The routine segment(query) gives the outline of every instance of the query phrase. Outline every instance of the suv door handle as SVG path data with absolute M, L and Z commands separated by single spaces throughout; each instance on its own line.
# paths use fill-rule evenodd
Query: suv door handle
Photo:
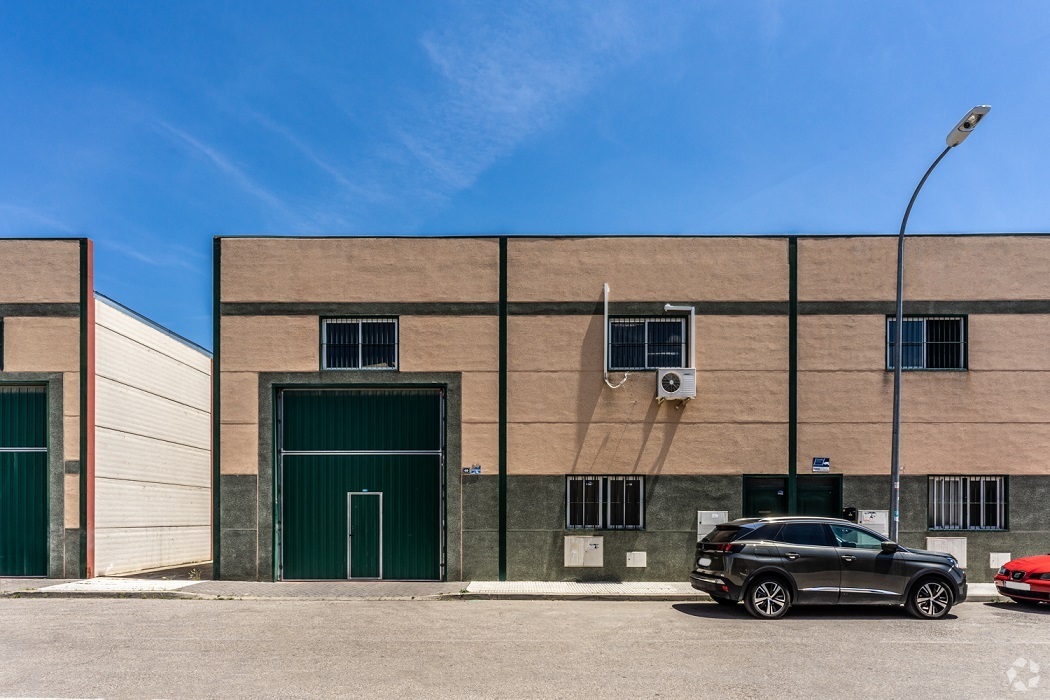
M 856 557 L 851 555 L 844 555 L 841 557 L 843 561 L 848 562 L 852 562 L 856 560 Z
M 785 554 L 785 557 L 790 560 L 794 560 L 798 558 L 799 558 L 800 554 L 793 552 L 789 552 Z

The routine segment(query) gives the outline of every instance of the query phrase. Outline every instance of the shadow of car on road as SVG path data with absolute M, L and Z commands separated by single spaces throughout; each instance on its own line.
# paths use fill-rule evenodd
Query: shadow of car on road
M 876 605 L 807 605 L 790 608 L 784 619 L 823 619 L 852 620 L 901 619 L 916 620 L 901 606 Z M 738 619 L 742 618 L 758 620 L 749 614 L 742 603 L 730 608 L 713 603 L 678 603 L 671 607 L 677 611 L 691 616 L 710 619 Z M 950 620 L 957 619 L 956 615 L 950 613 L 941 620 Z
M 1036 615 L 1050 615 L 1050 604 L 1044 603 L 1028 605 L 1019 603 L 1012 601 L 998 601 L 985 603 L 987 607 L 999 610 L 1007 611 L 1013 613 Z

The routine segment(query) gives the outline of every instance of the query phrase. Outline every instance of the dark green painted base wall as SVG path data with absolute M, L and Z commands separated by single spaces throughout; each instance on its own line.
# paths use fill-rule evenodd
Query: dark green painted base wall
M 646 480 L 646 529 L 642 531 L 565 530 L 565 479 L 561 476 L 509 476 L 508 481 L 508 580 L 623 581 L 685 581 L 689 573 L 696 539 L 697 510 L 728 510 L 730 519 L 742 516 L 742 476 L 648 476 Z M 1050 552 L 1050 476 L 1015 476 L 1009 478 L 1009 531 L 999 532 L 929 532 L 927 528 L 927 476 L 902 478 L 900 541 L 906 546 L 925 548 L 927 536 L 966 536 L 969 581 L 988 582 L 995 575 L 988 562 L 990 552 L 1008 552 L 1013 556 Z M 498 480 L 493 476 L 463 477 L 463 572 L 465 580 L 493 580 L 497 578 L 498 514 Z M 888 509 L 889 478 L 877 476 L 844 476 L 843 481 L 843 504 L 861 509 Z M 600 568 L 564 568 L 564 536 L 597 534 L 604 538 L 604 566 Z M 627 551 L 647 551 L 647 568 L 626 568 Z
M 507 580 L 598 581 L 681 581 L 687 578 L 696 542 L 697 510 L 728 510 L 730 518 L 740 517 L 742 505 L 742 478 L 738 476 L 648 476 L 646 480 L 646 529 L 642 531 L 565 530 L 565 476 L 509 476 L 508 481 Z M 464 575 L 466 580 L 493 580 L 497 578 L 497 479 L 489 476 L 463 478 L 463 525 Z M 598 535 L 603 537 L 604 566 L 600 568 L 564 568 L 564 537 L 568 535 Z M 627 551 L 646 551 L 648 567 L 644 568 L 626 568 Z

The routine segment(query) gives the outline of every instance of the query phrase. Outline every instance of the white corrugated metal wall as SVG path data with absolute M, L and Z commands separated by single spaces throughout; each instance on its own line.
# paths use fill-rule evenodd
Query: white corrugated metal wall
M 210 519 L 211 359 L 205 352 L 168 334 L 104 298 L 96 298 L 96 363 L 95 560 L 98 575 L 111 575 L 206 561 L 211 558 Z

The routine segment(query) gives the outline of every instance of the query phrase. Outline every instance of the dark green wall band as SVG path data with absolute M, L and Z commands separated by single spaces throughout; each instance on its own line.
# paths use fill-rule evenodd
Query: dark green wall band
M 1013 314 L 1050 314 L 1050 300 L 984 300 L 960 301 L 904 300 L 904 313 L 919 315 Z M 895 301 L 801 301 L 797 312 L 804 315 L 891 315 L 895 313 Z
M 221 315 L 232 316 L 308 315 L 325 316 L 372 316 L 395 315 L 418 316 L 498 316 L 501 308 L 499 303 L 479 302 L 363 302 L 357 303 L 321 302 L 222 302 L 218 311 Z M 610 301 L 610 314 L 639 316 L 664 314 L 664 303 L 682 304 L 695 307 L 698 315 L 742 315 L 779 316 L 790 315 L 790 301 L 678 301 L 670 299 L 666 302 Z M 1050 314 L 1050 300 L 981 300 L 965 301 L 905 300 L 905 313 L 931 315 L 994 314 Z M 506 312 L 508 316 L 582 316 L 603 314 L 603 302 L 561 302 L 557 301 L 523 302 L 507 301 Z M 894 313 L 894 301 L 797 301 L 797 313 L 803 315 L 881 315 Z M 39 307 L 60 305 L 18 305 L 33 307 L 22 313 L 5 313 L 5 306 L 0 304 L 0 315 L 77 315 L 50 313 Z
M 333 316 L 370 316 L 393 315 L 429 316 L 493 316 L 498 314 L 498 304 L 493 302 L 359 302 L 352 303 L 342 302 L 222 302 L 218 310 L 221 315 L 233 316 L 302 315 Z
M 81 307 L 80 303 L 1 303 L 0 308 L 0 317 L 6 316 L 17 317 L 79 317 Z

